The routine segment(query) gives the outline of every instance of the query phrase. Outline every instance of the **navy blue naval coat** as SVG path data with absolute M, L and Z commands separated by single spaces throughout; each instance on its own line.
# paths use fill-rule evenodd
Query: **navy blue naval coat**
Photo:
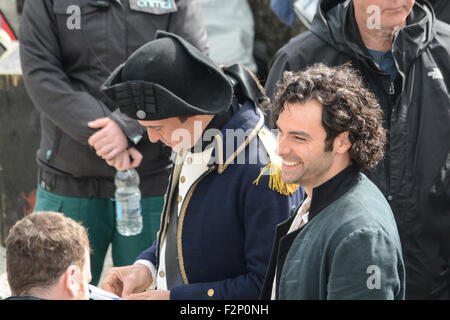
M 305 195 L 300 187 L 293 195 L 285 196 L 269 188 L 269 176 L 263 175 L 257 185 L 253 183 L 263 169 L 270 161 L 266 148 L 261 139 L 261 134 L 271 134 L 264 126 L 264 117 L 260 110 L 247 102 L 235 113 L 222 130 L 223 142 L 215 140 L 215 148 L 209 166 L 209 170 L 195 181 L 188 192 L 180 212 L 178 225 L 177 240 L 178 260 L 184 284 L 171 288 L 170 299 L 257 299 L 260 293 L 269 261 L 276 225 L 288 218 L 291 207 L 299 204 Z M 167 227 L 168 207 L 172 194 L 167 194 L 161 221 L 161 228 L 155 243 L 136 258 L 150 260 L 157 268 L 161 241 Z M 226 135 L 227 129 L 241 129 L 248 133 L 245 140 Z M 174 182 L 171 176 L 168 188 L 169 191 Z M 240 164 L 244 158 L 241 152 L 245 152 L 245 164 Z M 230 138 L 236 140 L 230 144 Z

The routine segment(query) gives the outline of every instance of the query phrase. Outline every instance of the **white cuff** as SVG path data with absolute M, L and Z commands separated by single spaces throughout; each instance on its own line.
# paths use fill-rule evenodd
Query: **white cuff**
M 142 259 L 136 260 L 134 264 L 140 264 L 145 266 L 150 270 L 152 277 L 153 283 L 156 283 L 156 277 L 157 271 L 155 266 L 148 260 Z

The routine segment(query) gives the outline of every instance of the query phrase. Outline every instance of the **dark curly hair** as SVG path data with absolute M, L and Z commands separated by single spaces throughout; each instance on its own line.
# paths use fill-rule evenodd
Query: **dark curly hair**
M 352 145 L 349 151 L 352 160 L 362 168 L 367 169 L 374 167 L 383 157 L 386 140 L 386 132 L 382 125 L 382 111 L 376 98 L 364 85 L 358 73 L 348 64 L 336 67 L 329 67 L 321 63 L 314 65 L 296 73 L 286 71 L 275 93 L 275 99 L 271 112 L 271 119 L 274 124 L 279 115 L 284 109 L 286 104 L 303 103 L 313 99 L 318 101 L 323 107 L 322 116 L 322 124 L 326 132 L 325 151 L 331 151 L 333 147 L 333 142 L 337 135 L 345 131 L 349 132 L 349 139 Z

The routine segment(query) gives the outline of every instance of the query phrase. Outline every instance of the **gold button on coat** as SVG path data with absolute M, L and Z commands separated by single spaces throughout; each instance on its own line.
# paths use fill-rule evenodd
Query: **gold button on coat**
M 181 176 L 180 179 L 181 183 L 184 183 L 186 180 L 187 179 L 183 176 Z
M 210 297 L 212 297 L 214 294 L 215 293 L 213 289 L 209 289 L 207 292 L 207 295 Z
M 190 164 L 191 164 L 193 160 L 192 159 L 190 156 L 188 159 L 187 157 L 187 163 Z
M 182 199 L 182 197 L 180 194 L 178 197 L 178 203 L 181 203 Z
M 160 271 L 159 274 L 159 275 L 162 279 L 165 275 L 164 271 Z

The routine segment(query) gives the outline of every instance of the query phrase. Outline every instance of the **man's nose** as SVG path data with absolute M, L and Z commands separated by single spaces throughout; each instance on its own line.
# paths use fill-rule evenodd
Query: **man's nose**
M 161 137 L 159 133 L 155 130 L 148 128 L 147 127 L 147 132 L 149 139 L 152 143 L 155 143 L 159 141 Z
M 275 151 L 278 156 L 282 157 L 285 155 L 289 154 L 290 150 L 289 144 L 288 144 L 286 140 L 287 140 L 280 132 L 277 137 L 277 146 Z

